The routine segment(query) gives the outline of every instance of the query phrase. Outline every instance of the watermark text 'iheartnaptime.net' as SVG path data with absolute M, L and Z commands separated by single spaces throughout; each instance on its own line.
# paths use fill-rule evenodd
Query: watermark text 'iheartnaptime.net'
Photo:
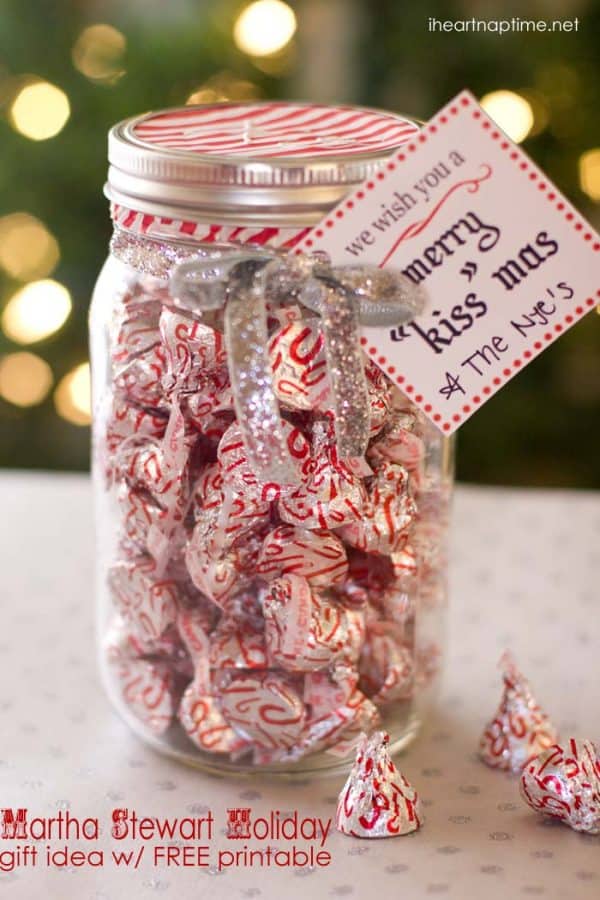
M 527 32 L 531 33 L 576 32 L 579 28 L 579 18 L 551 20 L 539 19 L 524 19 L 520 17 L 513 17 L 509 19 L 478 19 L 474 18 L 466 19 L 444 20 L 428 16 L 428 28 L 430 32 L 488 33 L 499 34 Z

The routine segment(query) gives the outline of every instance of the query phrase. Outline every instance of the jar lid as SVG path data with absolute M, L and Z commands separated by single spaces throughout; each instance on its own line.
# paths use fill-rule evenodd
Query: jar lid
M 355 185 L 371 176 L 400 145 L 419 132 L 414 122 L 394 114 L 367 108 L 284 102 L 224 103 L 168 109 L 139 116 L 118 123 L 109 133 L 109 170 L 106 194 L 112 202 L 143 213 L 207 221 L 282 225 L 313 225 Z

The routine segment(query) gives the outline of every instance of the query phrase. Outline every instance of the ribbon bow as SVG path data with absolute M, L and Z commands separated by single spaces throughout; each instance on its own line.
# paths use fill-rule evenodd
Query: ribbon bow
M 369 266 L 332 267 L 322 256 L 291 255 L 255 248 L 245 250 L 223 246 L 175 266 L 170 282 L 170 291 L 177 305 L 200 315 L 224 307 L 224 333 L 235 409 L 250 466 L 259 480 L 294 485 L 298 479 L 282 429 L 279 407 L 273 387 L 273 378 L 268 353 L 267 308 L 292 301 L 300 303 L 320 316 L 324 339 L 326 360 L 333 401 L 335 435 L 340 458 L 362 457 L 367 449 L 370 426 L 369 399 L 359 340 L 359 326 L 391 326 L 403 324 L 422 312 L 425 301 L 425 292 L 397 271 Z

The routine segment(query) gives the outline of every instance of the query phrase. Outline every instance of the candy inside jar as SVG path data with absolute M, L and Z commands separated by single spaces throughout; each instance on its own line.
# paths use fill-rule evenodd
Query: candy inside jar
M 441 664 L 446 581 L 446 536 L 451 483 L 451 445 L 401 390 L 360 348 L 357 336 L 360 325 L 394 321 L 394 297 L 419 295 L 392 273 L 331 267 L 328 261 L 295 255 L 293 247 L 339 196 L 382 164 L 388 152 L 416 131 L 406 120 L 366 110 L 354 145 L 306 157 L 284 130 L 288 115 L 323 138 L 348 111 L 281 103 L 278 116 L 254 104 L 237 111 L 264 123 L 265 135 L 255 148 L 259 159 L 272 138 L 269 187 L 252 185 L 247 162 L 236 163 L 235 107 L 228 105 L 166 112 L 127 122 L 113 130 L 109 185 L 115 229 L 111 255 L 98 282 L 91 313 L 94 390 L 94 467 L 99 544 L 99 627 L 104 681 L 115 705 L 137 734 L 165 752 L 212 771 L 329 772 L 349 766 L 362 733 L 385 728 L 393 751 L 415 735 L 433 695 Z M 208 160 L 216 154 L 235 182 L 238 224 L 206 225 L 206 210 L 189 208 L 196 192 L 220 175 Z M 150 213 L 136 194 L 136 154 L 145 153 L 159 171 Z M 233 131 L 218 155 L 206 133 L 221 120 Z M 332 178 L 326 197 L 311 184 L 311 170 L 328 164 Z M 180 200 L 176 183 L 189 166 L 190 195 L 176 218 L 169 214 Z M 307 183 L 289 200 L 290 156 Z M 172 194 L 163 216 L 153 210 L 167 183 Z M 380 118 L 386 120 L 387 138 L 367 139 Z M 223 184 L 214 185 L 215 220 L 225 192 Z M 271 191 L 268 226 L 260 197 Z

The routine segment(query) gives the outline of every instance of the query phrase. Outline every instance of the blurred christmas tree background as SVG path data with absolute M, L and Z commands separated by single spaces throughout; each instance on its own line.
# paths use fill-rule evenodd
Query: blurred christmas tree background
M 228 0 L 2 0 L 0 11 L 0 81 L 2 148 L 0 172 L 0 466 L 84 470 L 89 464 L 89 418 L 86 317 L 91 290 L 106 253 L 111 228 L 102 188 L 106 171 L 106 131 L 115 121 L 146 110 L 192 102 L 262 98 L 290 98 L 357 103 L 388 108 L 426 119 L 459 90 L 467 85 L 595 226 L 599 227 L 600 167 L 598 48 L 600 5 L 596 0 L 539 0 L 527 3 L 469 0 L 429 0 L 426 6 L 387 0 L 261 0 L 257 3 Z M 599 486 L 600 402 L 600 319 L 592 312 L 508 385 L 462 428 L 459 439 L 459 477 L 475 482 L 586 487 Z M 578 19 L 578 27 L 570 32 L 472 33 L 428 31 L 428 18 L 464 20 L 475 16 L 481 19 Z

